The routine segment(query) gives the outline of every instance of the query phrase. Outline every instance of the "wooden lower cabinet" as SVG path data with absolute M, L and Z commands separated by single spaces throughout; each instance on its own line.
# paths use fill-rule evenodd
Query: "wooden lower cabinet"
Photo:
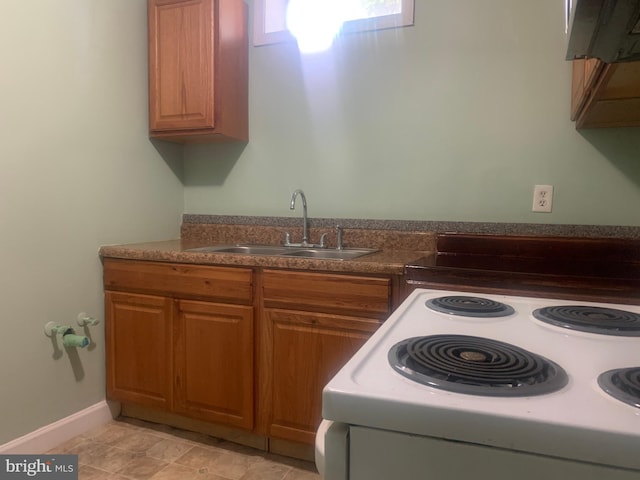
M 316 313 L 308 313 L 265 308 L 263 320 L 267 333 L 270 364 L 265 367 L 269 370 L 267 404 L 262 406 L 269 412 L 267 436 L 305 443 L 312 444 L 322 416 L 322 388 L 365 342 L 381 323 L 377 320 Z
M 175 386 L 174 391 L 174 412 L 205 420 L 246 429 L 253 428 L 253 407 L 254 403 L 253 388 L 253 308 L 248 306 L 227 305 L 179 300 L 174 331 Z
M 212 266 L 110 259 L 104 259 L 104 276 L 106 311 L 107 394 L 110 399 L 220 426 L 250 431 L 252 435 L 312 446 L 322 414 L 322 388 L 388 317 L 392 306 L 392 277 L 349 274 Z
M 391 311 L 391 282 L 389 278 L 339 274 L 265 270 L 262 277 L 264 307 L 260 324 L 260 417 L 258 425 L 270 437 L 313 445 L 316 431 L 322 419 L 322 390 L 326 384 L 375 331 Z
M 253 430 L 254 424 L 254 341 L 253 271 L 248 269 L 106 259 L 104 265 L 105 302 L 106 306 L 107 394 L 110 399 L 178 414 L 231 427 Z
M 109 398 L 165 410 L 170 409 L 171 401 L 172 357 L 171 332 L 173 313 L 173 302 L 169 298 L 129 293 L 109 292 L 105 292 L 106 320 L 107 394 Z

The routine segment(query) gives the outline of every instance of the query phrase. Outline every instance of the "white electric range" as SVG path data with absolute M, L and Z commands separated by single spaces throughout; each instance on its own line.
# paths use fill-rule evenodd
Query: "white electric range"
M 323 390 L 323 422 L 317 434 L 319 468 L 327 480 L 387 480 L 401 475 L 438 480 L 470 477 L 481 480 L 531 480 L 541 478 L 571 480 L 640 480 L 640 306 L 421 289 L 415 290 Z

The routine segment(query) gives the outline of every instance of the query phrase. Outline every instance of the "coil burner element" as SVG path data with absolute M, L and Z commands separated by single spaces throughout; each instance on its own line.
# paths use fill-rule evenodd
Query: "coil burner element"
M 469 296 L 444 296 L 431 299 L 426 302 L 426 306 L 432 310 L 450 315 L 485 318 L 507 316 L 514 313 L 514 309 L 510 306 L 503 303 L 481 297 Z
M 545 307 L 534 310 L 533 316 L 540 321 L 563 328 L 592 333 L 608 335 L 633 337 L 640 336 L 640 315 L 632 312 L 610 308 L 591 306 L 584 306 L 567 305 L 563 306 L 553 306 Z
M 630 368 L 625 368 L 610 370 L 599 375 L 598 380 L 599 386 L 606 392 L 613 397 L 623 402 L 638 408 L 640 408 L 640 367 L 634 367 Z
M 540 395 L 556 391 L 564 387 L 568 381 L 567 373 L 557 364 L 541 356 L 510 344 L 487 338 L 461 335 L 434 335 L 408 338 L 394 345 L 388 353 L 388 359 L 393 369 L 408 378 L 422 384 L 448 391 L 474 395 L 508 397 Z

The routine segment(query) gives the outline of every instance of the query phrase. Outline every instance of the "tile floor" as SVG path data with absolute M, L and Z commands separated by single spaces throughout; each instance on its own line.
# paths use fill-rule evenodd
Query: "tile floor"
M 132 419 L 119 419 L 72 439 L 50 452 L 58 454 L 78 454 L 79 480 L 320 480 L 312 463 L 276 455 L 200 434 Z

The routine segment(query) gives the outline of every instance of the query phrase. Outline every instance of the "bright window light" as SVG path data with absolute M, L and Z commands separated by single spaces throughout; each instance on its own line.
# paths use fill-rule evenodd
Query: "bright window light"
M 316 51 L 329 48 L 334 38 L 340 34 L 375 30 L 413 25 L 414 0 L 254 0 L 254 45 L 266 45 L 296 39 L 302 51 Z
M 339 0 L 289 0 L 286 17 L 286 22 L 288 30 L 297 40 L 300 51 L 309 53 L 327 50 L 332 44 L 334 39 L 339 33 L 346 18 L 346 10 L 345 5 L 352 3 L 351 1 Z

